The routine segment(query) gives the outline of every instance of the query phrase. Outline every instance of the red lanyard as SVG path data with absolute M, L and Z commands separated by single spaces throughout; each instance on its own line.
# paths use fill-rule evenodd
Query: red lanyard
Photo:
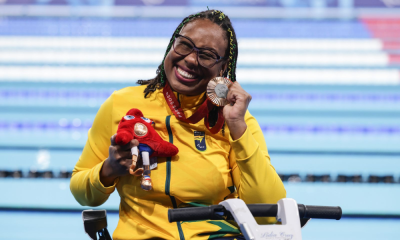
M 221 106 L 218 110 L 218 119 L 215 125 L 210 129 L 208 121 L 208 116 L 209 112 L 214 106 L 211 101 L 207 98 L 194 114 L 187 119 L 178 101 L 169 85 L 167 80 L 163 90 L 164 97 L 167 103 L 173 113 L 175 117 L 184 122 L 193 124 L 198 122 L 204 118 L 204 123 L 211 133 L 215 134 L 219 132 L 222 128 L 224 121 L 223 113 Z

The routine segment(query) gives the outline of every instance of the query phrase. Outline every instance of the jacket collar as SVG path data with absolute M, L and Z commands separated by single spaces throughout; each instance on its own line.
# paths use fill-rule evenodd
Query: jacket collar
M 182 110 L 187 110 L 195 108 L 196 109 L 205 101 L 206 97 L 206 93 L 204 92 L 198 95 L 193 96 L 189 96 L 177 93 L 178 92 L 173 91 L 174 94 L 178 100 L 181 106 Z M 162 102 L 166 102 L 163 92 L 163 88 L 159 89 L 157 89 L 155 93 L 157 99 L 161 100 Z
M 205 92 L 201 93 L 200 95 L 192 96 L 188 96 L 181 94 L 178 93 L 174 91 L 174 93 L 180 103 L 181 107 L 183 110 L 188 109 L 190 109 L 198 107 L 203 103 L 206 97 Z

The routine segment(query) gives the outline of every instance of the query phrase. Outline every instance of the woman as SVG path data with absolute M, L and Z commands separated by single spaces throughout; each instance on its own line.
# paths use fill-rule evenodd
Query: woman
M 236 61 L 238 53 L 236 35 L 228 17 L 219 11 L 209 10 L 185 18 L 175 31 L 168 46 L 163 62 L 158 69 L 156 79 L 138 82 L 144 85 L 137 87 L 130 87 L 114 92 L 101 107 L 89 132 L 89 137 L 81 156 L 75 168 L 71 181 L 71 191 L 80 204 L 90 206 L 98 206 L 105 202 L 116 187 L 121 198 L 119 223 L 113 235 L 113 239 L 210 239 L 235 237 L 240 234 L 237 228 L 225 221 L 201 221 L 169 223 L 167 216 L 168 209 L 173 208 L 216 204 L 229 197 L 239 197 L 247 203 L 275 203 L 286 195 L 282 182 L 270 163 L 269 157 L 261 129 L 256 121 L 247 111 L 251 97 L 236 81 L 231 86 L 227 98 L 231 104 L 224 107 L 223 112 L 215 108 L 194 120 L 185 120 L 191 117 L 205 101 L 206 87 L 211 78 L 223 75 L 235 81 Z M 180 149 L 177 156 L 170 158 L 158 158 L 158 166 L 152 171 L 153 191 L 143 191 L 140 186 L 140 177 L 128 174 L 132 162 L 130 148 L 139 144 L 137 140 L 132 140 L 129 146 L 116 146 L 111 136 L 116 133 L 119 121 L 131 107 L 141 109 L 145 117 L 152 119 L 155 123 L 155 129 L 164 140 L 168 140 Z M 176 102 L 165 101 L 169 90 L 176 98 Z M 274 219 L 257 219 L 265 223 Z M 184 116 L 179 115 L 179 105 L 183 112 Z

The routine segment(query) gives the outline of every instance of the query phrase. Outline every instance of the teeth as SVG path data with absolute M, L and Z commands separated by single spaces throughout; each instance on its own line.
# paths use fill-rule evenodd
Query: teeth
M 195 76 L 190 74 L 183 70 L 177 67 L 177 70 L 179 74 L 186 78 L 192 79 L 196 77 Z

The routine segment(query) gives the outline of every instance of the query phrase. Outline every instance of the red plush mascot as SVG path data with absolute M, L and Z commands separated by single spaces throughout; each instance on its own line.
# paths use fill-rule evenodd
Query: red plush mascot
M 139 142 L 138 148 L 142 155 L 143 165 L 144 170 L 142 175 L 141 186 L 144 190 L 152 190 L 152 184 L 150 176 L 151 171 L 150 168 L 150 161 L 149 157 L 170 157 L 175 156 L 178 152 L 178 148 L 171 143 L 163 140 L 154 129 L 152 125 L 153 121 L 147 118 L 145 118 L 140 110 L 133 108 L 127 112 L 126 116 L 122 118 L 119 124 L 117 133 L 115 138 L 115 142 L 120 145 L 124 145 L 128 143 L 133 139 L 137 139 Z M 136 146 L 131 149 L 133 162 L 137 162 L 138 151 Z M 133 166 L 129 172 L 134 175 L 139 171 L 137 169 L 135 172 Z

